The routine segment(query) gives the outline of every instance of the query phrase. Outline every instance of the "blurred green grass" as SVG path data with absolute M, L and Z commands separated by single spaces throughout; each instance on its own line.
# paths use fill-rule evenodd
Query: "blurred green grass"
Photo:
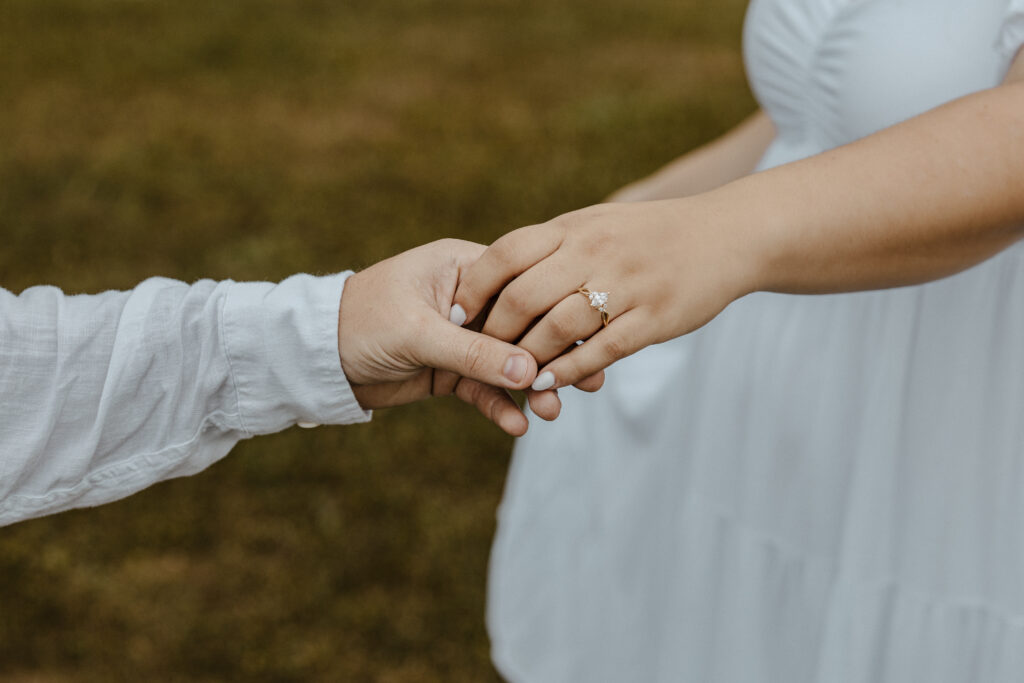
M 347 0 L 252 0 L 212 3 L 191 0 L 2 0 L 0 21 L 0 285 L 13 291 L 46 282 L 76 293 L 128 287 L 151 275 L 276 280 L 298 271 L 324 273 L 365 264 L 442 235 L 489 242 L 504 232 L 590 203 L 736 123 L 754 107 L 744 82 L 738 49 L 743 3 L 738 0 Z M 482 617 L 488 548 L 511 442 L 463 405 L 438 401 L 379 414 L 369 426 L 289 432 L 240 444 L 230 457 L 196 478 L 168 482 L 114 505 L 37 520 L 0 530 L 0 679 L 16 681 L 207 680 L 495 681 Z

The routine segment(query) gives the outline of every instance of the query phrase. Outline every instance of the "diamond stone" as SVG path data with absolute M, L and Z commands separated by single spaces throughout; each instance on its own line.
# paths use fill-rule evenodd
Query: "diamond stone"
M 604 310 L 608 300 L 609 292 L 601 292 L 591 291 L 589 294 L 589 299 L 590 305 L 600 311 Z

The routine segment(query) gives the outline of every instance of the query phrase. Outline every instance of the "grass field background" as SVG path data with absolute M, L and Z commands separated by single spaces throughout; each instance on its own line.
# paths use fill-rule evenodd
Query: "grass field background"
M 0 286 L 14 291 L 46 282 L 76 293 L 128 288 L 148 276 L 277 280 L 299 271 L 322 273 L 364 266 L 398 251 L 448 235 L 488 243 L 508 230 L 599 201 L 610 192 L 731 126 L 753 109 L 738 52 L 743 3 L 738 0 L 243 0 L 2 0 L 0 18 Z M 450 399 L 379 413 L 369 426 L 296 430 L 243 443 L 227 458 L 199 476 L 160 484 L 121 503 L 0 528 L 0 681 L 495 681 L 483 619 L 486 563 L 511 442 L 469 408 Z

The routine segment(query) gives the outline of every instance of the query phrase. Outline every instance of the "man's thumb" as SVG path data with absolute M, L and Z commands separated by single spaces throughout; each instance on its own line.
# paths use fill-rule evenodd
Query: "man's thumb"
M 537 373 L 536 361 L 529 353 L 515 346 L 491 337 L 458 326 L 439 317 L 436 325 L 419 340 L 420 347 L 417 354 L 424 364 L 430 367 L 446 370 L 491 385 L 514 389 L 524 389 L 530 386 Z

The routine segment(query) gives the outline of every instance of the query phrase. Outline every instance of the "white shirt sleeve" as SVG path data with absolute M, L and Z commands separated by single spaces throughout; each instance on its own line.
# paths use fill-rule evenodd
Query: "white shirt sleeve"
M 341 368 L 337 335 L 338 308 L 347 273 L 324 277 L 296 275 L 278 284 L 201 281 L 192 285 L 161 278 L 147 280 L 131 291 L 67 297 L 54 287 L 32 287 L 17 296 L 0 288 L 0 526 L 70 508 L 99 505 L 128 495 L 161 480 L 197 473 L 225 455 L 240 439 L 282 430 L 300 421 L 339 424 L 367 421 L 370 415 L 359 406 Z

